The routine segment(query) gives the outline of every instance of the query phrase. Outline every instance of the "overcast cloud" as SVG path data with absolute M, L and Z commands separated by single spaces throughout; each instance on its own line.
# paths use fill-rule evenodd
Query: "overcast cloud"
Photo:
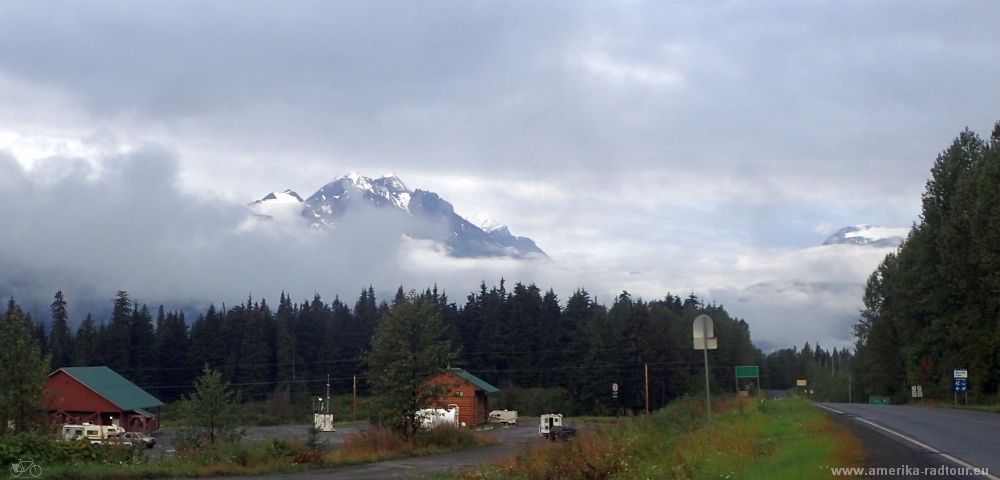
M 351 298 L 368 283 L 380 291 L 440 284 L 458 301 L 480 282 L 521 281 L 555 287 L 562 299 L 584 285 L 603 300 L 624 289 L 647 298 L 694 291 L 748 320 L 761 346 L 784 346 L 809 341 L 848 346 L 865 279 L 887 250 L 818 246 L 832 231 L 859 222 L 902 228 L 917 220 L 921 193 L 934 157 L 966 126 L 985 135 L 1000 117 L 1000 3 L 980 2 L 388 2 L 7 2 L 0 6 L 0 223 L 0 293 L 46 304 L 60 287 L 81 306 L 125 288 L 142 301 L 187 306 L 292 292 L 298 300 L 317 293 Z M 288 187 L 306 197 L 328 181 L 352 170 L 370 177 L 393 171 L 411 187 L 436 191 L 463 215 L 486 213 L 539 243 L 553 263 L 448 259 L 432 246 L 365 223 L 330 236 L 258 225 L 249 227 L 243 204 Z

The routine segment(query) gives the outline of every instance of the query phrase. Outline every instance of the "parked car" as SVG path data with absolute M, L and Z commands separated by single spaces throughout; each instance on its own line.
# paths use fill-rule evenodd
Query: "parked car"
M 148 436 L 140 432 L 127 432 L 121 435 L 121 439 L 125 442 L 143 446 L 146 448 L 153 448 L 156 443 L 156 438 Z

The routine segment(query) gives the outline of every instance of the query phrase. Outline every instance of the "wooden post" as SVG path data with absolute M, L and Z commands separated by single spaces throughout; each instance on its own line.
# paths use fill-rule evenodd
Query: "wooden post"
M 649 389 L 648 368 L 648 363 L 644 364 L 645 368 L 645 383 L 646 405 L 646 410 L 647 416 L 650 412 L 649 403 Z
M 356 374 L 353 378 L 353 419 L 356 423 L 357 419 L 357 408 L 356 395 L 357 379 Z

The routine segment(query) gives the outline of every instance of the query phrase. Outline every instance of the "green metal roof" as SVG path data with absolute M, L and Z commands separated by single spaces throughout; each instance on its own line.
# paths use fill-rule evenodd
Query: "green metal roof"
M 471 383 L 477 387 L 483 390 L 488 394 L 498 393 L 500 390 L 476 376 L 460 368 L 449 368 L 448 370 L 457 375 L 461 378 Z
M 163 406 L 163 403 L 145 391 L 106 366 L 97 367 L 65 367 L 60 369 L 124 411 L 135 410 Z

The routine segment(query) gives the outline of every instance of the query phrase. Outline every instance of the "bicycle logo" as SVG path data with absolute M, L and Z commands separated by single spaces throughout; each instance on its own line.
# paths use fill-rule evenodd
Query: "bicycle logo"
M 23 460 L 19 460 L 19 462 L 11 464 L 11 468 L 10 470 L 12 478 L 21 477 L 22 474 L 27 473 L 32 477 L 38 478 L 42 472 L 42 470 L 40 466 L 34 463 L 33 459 L 29 458 L 27 462 Z

